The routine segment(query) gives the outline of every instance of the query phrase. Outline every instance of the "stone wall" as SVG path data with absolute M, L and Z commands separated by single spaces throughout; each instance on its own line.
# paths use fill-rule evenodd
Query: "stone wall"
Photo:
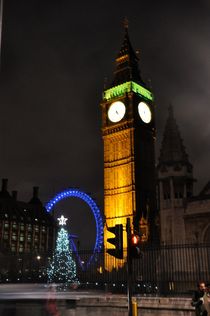
M 105 295 L 102 297 L 91 297 L 57 300 L 56 304 L 61 316 L 128 316 L 127 299 L 125 296 Z M 145 316 L 195 316 L 194 309 L 190 306 L 191 298 L 176 298 L 154 297 L 137 297 L 136 299 L 138 307 L 138 315 Z M 25 300 L 0 300 L 0 316 L 33 316 L 43 316 L 48 315 L 46 308 L 46 300 L 41 299 Z

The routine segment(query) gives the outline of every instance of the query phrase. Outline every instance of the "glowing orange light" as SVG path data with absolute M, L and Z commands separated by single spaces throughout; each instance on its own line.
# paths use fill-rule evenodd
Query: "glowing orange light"
M 137 245 L 139 242 L 139 236 L 137 235 L 133 235 L 131 239 L 131 243 L 134 245 Z

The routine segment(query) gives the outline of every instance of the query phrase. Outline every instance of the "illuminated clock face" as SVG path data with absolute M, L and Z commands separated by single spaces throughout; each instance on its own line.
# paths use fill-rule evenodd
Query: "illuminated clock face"
M 116 101 L 111 104 L 108 110 L 108 117 L 110 121 L 115 123 L 120 121 L 124 117 L 126 110 L 124 103 L 120 101 Z
M 148 105 L 144 102 L 140 102 L 138 106 L 138 112 L 140 117 L 144 123 L 150 123 L 150 122 L 152 118 L 151 110 L 150 109 Z

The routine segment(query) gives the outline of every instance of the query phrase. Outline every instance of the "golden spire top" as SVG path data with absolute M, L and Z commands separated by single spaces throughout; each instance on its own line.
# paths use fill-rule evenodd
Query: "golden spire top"
M 124 16 L 123 23 L 125 30 L 128 30 L 129 22 L 127 17 L 125 17 Z

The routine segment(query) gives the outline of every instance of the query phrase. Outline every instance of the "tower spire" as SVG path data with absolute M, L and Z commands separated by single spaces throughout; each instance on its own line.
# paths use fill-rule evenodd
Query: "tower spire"
M 140 73 L 138 63 L 139 60 L 131 44 L 128 32 L 128 19 L 125 17 L 123 21 L 124 29 L 125 30 L 123 42 L 121 46 L 120 50 L 115 60 L 115 64 L 114 79 L 110 87 L 113 87 L 129 81 L 133 81 L 144 86 L 146 86 L 145 85 L 140 75 Z
M 168 108 L 168 118 L 166 122 L 160 153 L 159 161 L 159 165 L 164 165 L 162 164 L 171 165 L 181 163 L 186 165 L 190 165 L 189 159 L 184 146 L 183 143 L 174 115 L 173 106 L 170 104 Z
M 123 21 L 123 25 L 126 32 L 127 30 L 128 32 L 129 22 L 127 17 L 124 17 Z
M 168 108 L 168 117 L 166 122 L 157 169 L 159 200 L 159 206 L 161 222 L 161 241 L 165 243 L 174 244 L 182 242 L 185 240 L 185 222 L 184 218 L 187 199 L 193 196 L 193 185 L 195 180 L 193 176 L 193 167 L 189 160 L 175 119 L 172 104 Z

